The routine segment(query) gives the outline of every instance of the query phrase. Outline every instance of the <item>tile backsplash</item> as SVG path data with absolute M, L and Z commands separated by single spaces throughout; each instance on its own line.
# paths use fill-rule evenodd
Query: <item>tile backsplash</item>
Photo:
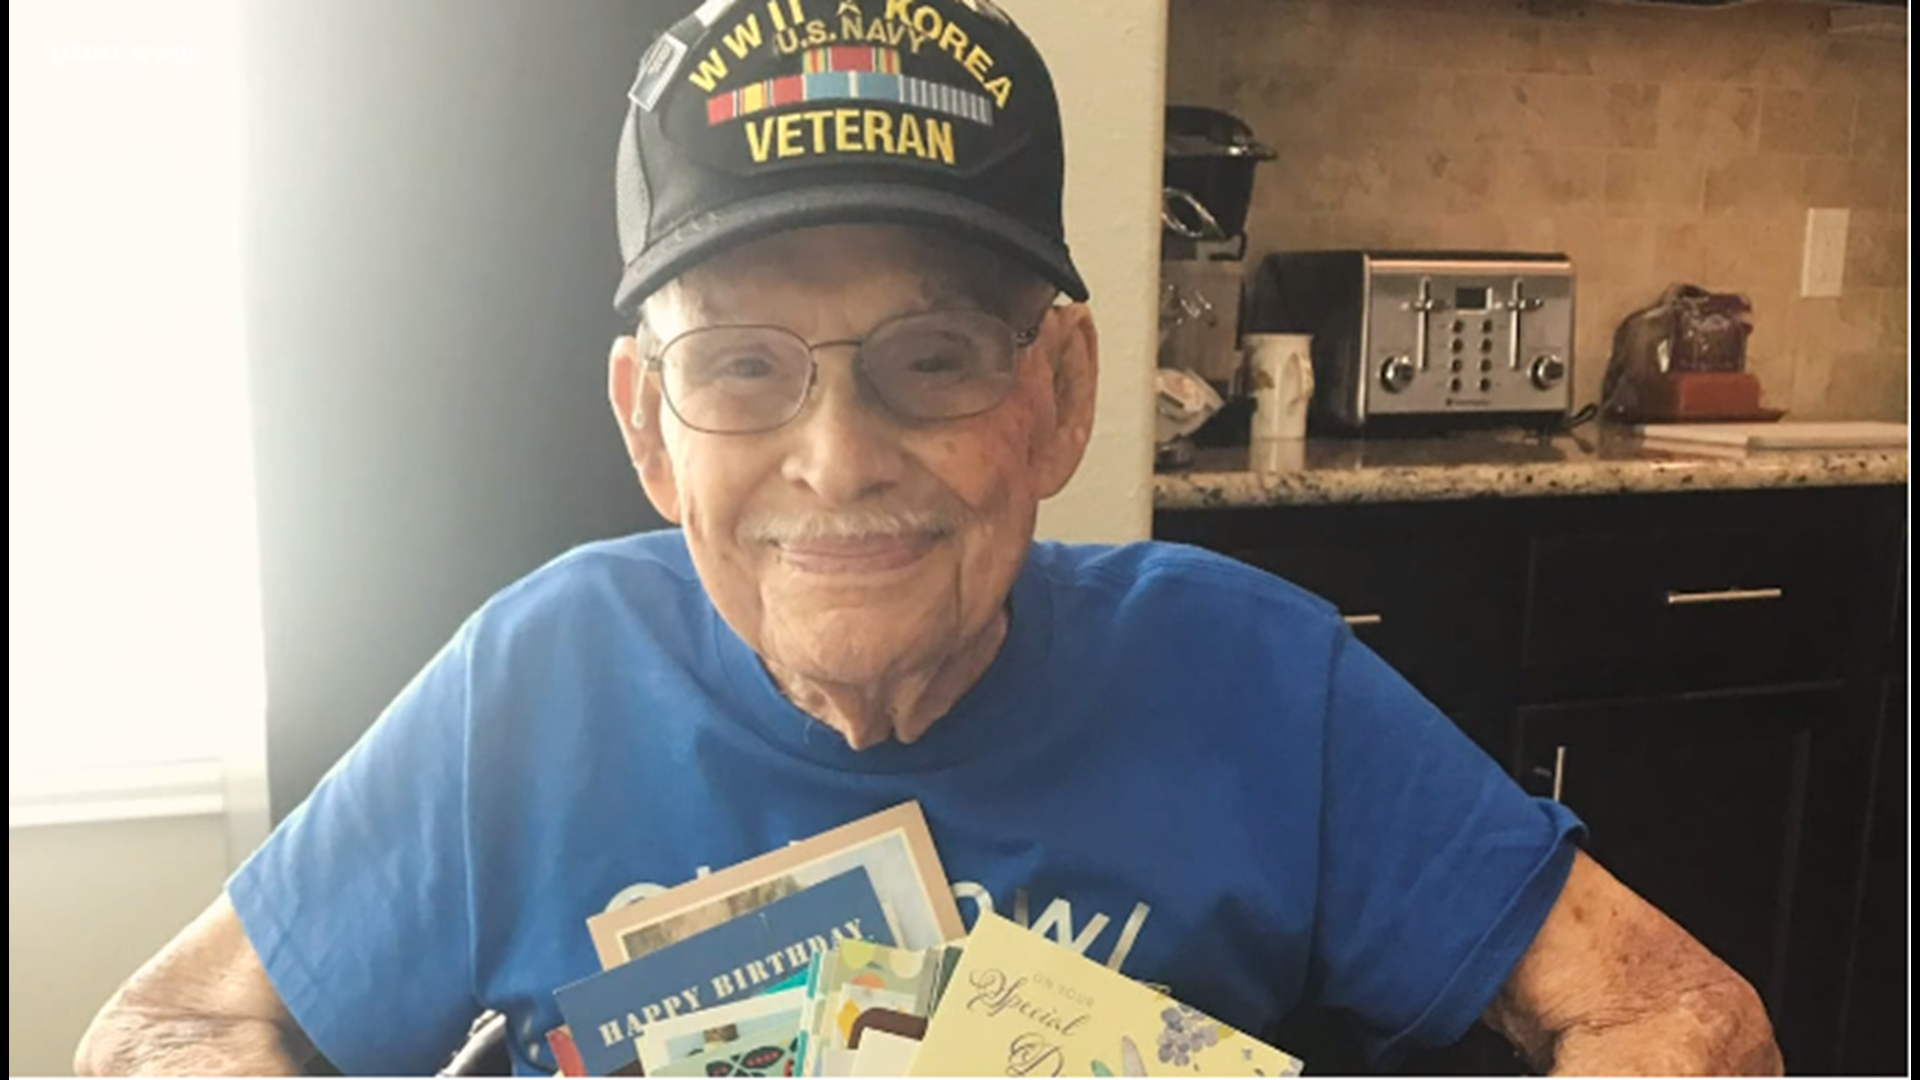
M 1554 0 L 1171 0 L 1168 103 L 1211 105 L 1241 116 L 1280 156 L 1259 174 L 1250 227 L 1252 254 L 1306 247 L 1454 247 L 1566 251 L 1579 272 L 1576 401 L 1596 399 L 1617 324 L 1677 281 L 1747 294 L 1756 308 L 1748 359 L 1770 402 L 1797 417 L 1906 419 L 1908 282 L 1906 42 L 1830 36 L 1824 4 L 1756 3 L 1715 10 Z M 1799 294 L 1806 211 L 1819 206 L 1851 211 L 1842 297 L 1804 300 Z

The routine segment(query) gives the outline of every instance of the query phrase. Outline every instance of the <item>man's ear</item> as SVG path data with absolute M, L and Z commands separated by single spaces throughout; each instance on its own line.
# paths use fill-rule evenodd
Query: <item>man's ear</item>
M 1099 366 L 1099 337 L 1090 308 L 1084 304 L 1074 304 L 1056 309 L 1049 315 L 1049 328 L 1042 340 L 1050 344 L 1053 354 L 1052 377 L 1051 423 L 1035 434 L 1034 461 L 1042 499 L 1050 498 L 1064 488 L 1077 471 L 1089 443 L 1096 410 Z
M 671 459 L 666 449 L 661 421 L 661 397 L 657 380 L 648 377 L 638 340 L 631 335 L 616 340 L 609 356 L 609 398 L 628 453 L 645 492 L 657 512 L 670 523 L 681 524 L 679 490 Z

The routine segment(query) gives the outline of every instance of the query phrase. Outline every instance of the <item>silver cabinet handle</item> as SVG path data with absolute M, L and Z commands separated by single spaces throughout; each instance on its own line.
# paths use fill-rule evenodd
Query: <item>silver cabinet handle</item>
M 1378 626 L 1384 623 L 1384 617 L 1377 613 L 1343 615 L 1342 619 L 1350 627 L 1356 628 Z
M 1531 771 L 1531 776 L 1550 779 L 1551 799 L 1556 802 L 1562 802 L 1565 768 L 1568 751 L 1567 745 L 1556 745 L 1553 764 L 1551 772 L 1544 766 L 1535 766 Z
M 1778 600 L 1784 597 L 1784 589 L 1776 587 L 1752 589 L 1735 589 L 1695 592 L 1668 591 L 1666 601 L 1669 606 L 1739 603 Z

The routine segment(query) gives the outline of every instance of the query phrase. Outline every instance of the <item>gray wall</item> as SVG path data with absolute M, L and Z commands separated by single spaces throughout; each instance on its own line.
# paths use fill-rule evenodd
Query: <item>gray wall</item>
M 658 525 L 634 481 L 605 401 L 605 354 L 618 328 L 610 305 L 618 267 L 611 184 L 613 150 L 636 60 L 656 30 L 690 7 L 666 0 L 251 0 L 247 8 L 250 153 L 248 342 L 257 434 L 269 702 L 269 766 L 275 819 L 284 815 L 475 607 L 494 591 L 576 543 Z
M 16 829 L 9 834 L 9 1076 L 69 1076 L 74 1050 L 95 1013 L 126 978 L 219 895 L 226 872 L 226 835 L 221 818 L 212 816 Z

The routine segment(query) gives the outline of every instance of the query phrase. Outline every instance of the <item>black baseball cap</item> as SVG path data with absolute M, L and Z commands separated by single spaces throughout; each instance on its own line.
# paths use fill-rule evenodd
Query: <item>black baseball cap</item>
M 1066 248 L 1062 211 L 1064 151 L 1058 103 L 1049 71 L 1031 42 L 991 0 L 709 0 L 655 41 L 640 63 L 618 152 L 617 194 L 624 272 L 614 303 L 630 317 L 651 293 L 693 265 L 729 247 L 777 232 L 831 223 L 918 224 L 980 245 L 1024 265 L 1078 301 L 1088 294 Z

